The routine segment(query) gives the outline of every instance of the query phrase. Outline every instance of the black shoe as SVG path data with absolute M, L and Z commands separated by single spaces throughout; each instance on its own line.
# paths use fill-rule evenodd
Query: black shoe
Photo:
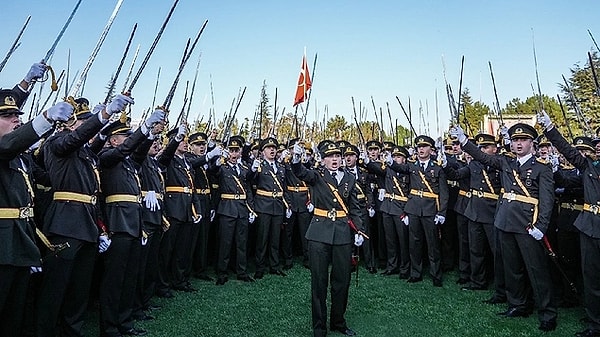
M 169 290 L 165 290 L 167 291 L 158 291 L 156 295 L 161 298 L 171 298 L 175 297 L 173 293 Z
M 404 279 L 409 279 L 409 274 L 404 273 L 400 273 L 399 278 L 399 279 L 403 280 Z
M 285 270 L 289 270 L 293 268 L 293 264 L 287 264 L 283 266 L 282 269 Z
M 245 282 L 255 282 L 255 280 L 251 277 L 248 275 L 243 275 L 241 276 L 237 276 L 237 280 L 239 280 Z
M 556 329 L 557 325 L 556 319 L 554 318 L 547 321 L 541 321 L 539 326 L 538 329 L 544 332 L 554 331 Z
M 270 270 L 270 274 L 277 275 L 284 277 L 288 275 L 283 272 L 284 271 L 278 270 Z
M 469 291 L 487 290 L 487 288 L 488 287 L 484 286 L 468 285 L 470 286 L 465 286 L 461 288 L 462 290 Z
M 373 267 L 368 267 L 367 270 L 370 274 L 376 274 L 377 272 L 377 268 Z
M 144 310 L 150 311 L 154 311 L 159 310 L 163 307 L 162 306 L 152 303 L 150 304 L 148 304 L 145 308 L 144 306 Z
M 264 276 L 264 272 L 259 271 L 254 274 L 254 279 L 259 280 L 257 279 L 262 279 Z
M 336 331 L 344 335 L 349 336 L 355 336 L 356 334 L 356 332 L 351 329 L 347 327 L 342 327 L 340 328 L 331 328 L 332 331 Z
M 397 271 L 391 270 L 387 270 L 387 269 L 380 274 L 386 276 L 394 275 L 400 273 Z
M 226 276 L 219 276 L 216 282 L 216 285 L 224 285 L 227 281 L 228 283 L 228 277 Z
M 410 277 L 407 279 L 407 283 L 414 283 L 421 282 L 423 280 L 422 277 Z
M 580 337 L 600 337 L 600 330 L 594 329 L 588 329 L 575 333 L 575 336 Z
M 460 278 L 455 282 L 460 285 L 467 284 L 469 281 L 469 279 L 465 278 Z
M 432 281 L 433 286 L 436 287 L 442 287 L 443 285 L 442 280 L 440 279 L 434 278 Z
M 211 277 L 205 274 L 197 274 L 193 276 L 194 278 L 202 280 L 211 282 L 215 280 Z
M 507 303 L 506 298 L 496 297 L 497 296 L 492 296 L 492 297 L 486 300 L 482 301 L 483 303 L 490 304 L 496 304 Z
M 143 336 L 147 334 L 147 332 L 145 329 L 137 328 L 132 328 L 130 329 L 120 333 L 123 335 L 132 336 Z
M 524 309 L 513 307 L 506 310 L 508 311 L 498 313 L 498 315 L 507 317 L 511 318 L 518 317 L 525 317 L 523 318 L 529 317 L 530 313 Z
M 133 318 L 137 321 L 147 321 L 156 319 L 156 317 L 152 315 L 147 314 L 143 312 L 142 313 L 142 314 L 137 315 L 133 315 Z

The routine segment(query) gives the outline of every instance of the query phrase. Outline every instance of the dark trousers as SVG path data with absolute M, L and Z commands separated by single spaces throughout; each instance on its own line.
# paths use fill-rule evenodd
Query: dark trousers
M 468 228 L 469 219 L 463 215 L 457 213 L 456 218 L 458 250 L 458 264 L 459 278 L 468 280 L 470 278 L 471 270 L 470 262 L 469 233 L 469 226 Z
M 410 239 L 409 244 L 410 250 L 411 272 L 410 276 L 416 278 L 422 277 L 423 261 L 423 248 L 424 240 L 427 245 L 428 256 L 430 265 L 430 274 L 435 279 L 441 280 L 442 275 L 440 249 L 440 228 L 434 224 L 434 216 L 421 216 L 409 215 L 409 231 Z
M 194 223 L 175 221 L 171 221 L 171 226 L 176 230 L 175 233 L 173 252 L 170 269 L 172 284 L 174 288 L 185 286 L 188 284 L 191 275 L 192 257 L 192 248 L 195 243 L 197 236 L 194 238 L 194 231 L 199 225 Z
M 327 310 L 326 301 L 329 281 L 331 281 L 331 300 L 330 323 L 330 328 L 346 328 L 345 312 L 347 307 L 349 289 L 351 277 L 351 266 L 352 244 L 340 245 L 334 245 L 313 241 L 308 241 L 311 276 L 312 318 L 313 330 L 314 336 L 325 336 L 327 329 Z M 329 266 L 331 266 L 331 272 L 329 272 Z
M 0 336 L 20 336 L 21 325 L 30 275 L 30 268 L 7 265 L 0 265 Z
M 223 215 L 219 215 L 219 249 L 217 263 L 217 271 L 219 276 L 225 276 L 229 273 L 227 271 L 230 259 L 230 254 L 233 241 L 235 237 L 236 249 L 236 272 L 238 276 L 243 276 L 247 275 L 247 252 L 248 230 L 248 220 L 245 218 L 235 218 Z
M 284 223 L 285 232 L 282 238 L 282 249 L 285 265 L 289 266 L 293 265 L 293 241 L 294 227 L 297 226 L 299 232 L 303 255 L 303 261 L 308 263 L 308 247 L 305 235 L 312 217 L 312 214 L 307 211 L 302 212 L 292 212 L 292 216 Z
M 100 332 L 101 336 L 120 336 L 120 333 L 133 328 L 133 323 L 132 314 L 134 302 L 140 256 L 141 244 L 140 239 L 136 238 L 124 233 L 115 233 L 111 238 L 112 241 L 110 246 L 104 254 L 104 273 L 100 287 L 100 293 L 99 297 L 100 305 Z
M 137 285 L 137 292 L 135 302 L 134 315 L 143 315 L 144 308 L 148 306 L 152 297 L 156 290 L 156 285 L 158 277 L 158 264 L 160 243 L 163 233 L 162 226 L 153 224 L 146 223 L 144 226 L 144 230 L 147 235 L 147 240 L 146 244 L 141 246 L 139 269 Z
M 600 250 L 600 239 L 591 237 L 581 232 L 580 237 L 584 290 L 584 305 L 587 316 L 589 319 L 588 328 L 593 329 L 600 329 Z
M 375 250 L 373 242 L 369 239 L 364 241 L 360 248 L 362 249 L 366 268 L 377 268 L 377 261 L 375 257 Z M 365 225 L 365 234 L 371 238 L 371 227 L 367 224 L 369 224 L 370 219 L 367 214 L 362 216 L 362 220 Z
M 479 287 L 486 287 L 491 274 L 486 268 L 491 265 L 487 260 L 489 250 L 494 251 L 492 248 L 494 238 L 494 225 L 491 223 L 482 223 L 469 220 L 468 223 L 468 235 L 470 259 L 470 278 L 472 285 Z
M 211 230 L 210 212 L 204 212 L 205 214 L 197 227 L 198 234 L 196 243 L 194 247 L 192 266 L 193 273 L 199 275 L 206 275 L 208 268 L 208 247 L 210 228 Z
M 442 265 L 442 270 L 447 271 L 453 270 L 456 264 L 458 248 L 458 241 L 457 214 L 454 210 L 450 209 L 447 212 L 444 224 L 440 226 L 441 234 L 440 246 Z
M 408 275 L 410 265 L 409 242 L 409 230 L 408 228 L 401 219 L 400 215 L 394 215 L 383 213 L 383 222 L 385 234 L 387 251 L 387 261 L 386 270 L 391 271 L 398 271 L 402 274 Z
M 536 240 L 528 234 L 508 233 L 510 232 L 500 231 L 500 237 L 504 261 L 506 284 L 506 293 L 509 306 L 525 309 L 529 290 L 528 278 L 531 283 L 531 287 L 533 291 L 534 299 L 538 309 L 538 318 L 541 322 L 556 318 L 557 314 L 554 302 L 552 282 L 550 276 L 548 256 L 546 255 L 542 242 Z
M 284 216 L 282 215 L 274 215 L 263 213 L 258 213 L 256 233 L 256 272 L 265 272 L 267 262 L 266 260 L 268 251 L 269 265 L 271 270 L 279 270 L 279 249 L 280 237 Z
M 87 308 L 93 274 L 94 265 L 97 254 L 97 244 L 60 236 L 54 236 L 49 238 L 52 244 L 57 244 L 68 242 L 70 246 L 55 256 L 48 256 L 43 263 L 43 276 L 39 291 L 36 312 L 36 336 L 41 337 L 46 336 L 55 337 L 60 330 L 60 336 L 83 336 L 82 328 L 84 323 L 84 318 Z

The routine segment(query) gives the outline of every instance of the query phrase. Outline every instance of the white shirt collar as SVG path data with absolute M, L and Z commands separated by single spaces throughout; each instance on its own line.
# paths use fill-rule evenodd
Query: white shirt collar
M 517 158 L 517 160 L 519 163 L 519 165 L 523 165 L 525 163 L 529 160 L 531 159 L 532 155 L 530 152 L 529 154 L 524 156 L 520 158 Z

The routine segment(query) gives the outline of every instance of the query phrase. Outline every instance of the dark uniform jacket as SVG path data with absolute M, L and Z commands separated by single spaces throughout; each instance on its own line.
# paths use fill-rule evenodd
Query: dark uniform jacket
M 310 193 L 308 185 L 303 181 L 298 178 L 293 172 L 290 163 L 285 163 L 284 161 L 283 165 L 285 166 L 285 184 L 284 188 L 288 191 L 288 195 L 290 202 L 290 207 L 292 211 L 300 213 L 304 212 L 308 212 L 307 205 L 310 200 Z
M 33 183 L 30 176 L 32 165 L 21 153 L 39 139 L 30 122 L 0 138 L 0 208 L 16 209 L 33 206 Z M 40 266 L 40 253 L 35 243 L 33 219 L 24 215 L 22 218 L 10 219 L 0 219 L 0 265 L 27 266 Z
M 251 171 L 248 173 L 251 184 L 256 186 L 257 190 L 254 199 L 254 210 L 259 213 L 263 213 L 271 215 L 281 215 L 285 213 L 290 204 L 288 193 L 286 189 L 286 173 L 284 165 L 276 161 L 273 161 L 277 168 L 277 173 L 275 173 L 269 162 L 263 159 L 259 167 L 255 173 Z M 270 195 L 262 195 L 264 194 L 272 194 Z
M 498 228 L 506 232 L 519 233 L 526 233 L 529 226 L 533 225 L 544 233 L 548 230 L 553 206 L 554 192 L 552 170 L 548 164 L 544 163 L 533 156 L 520 167 L 517 158 L 499 155 L 490 156 L 482 152 L 473 143 L 469 142 L 462 148 L 476 160 L 484 164 L 499 170 L 503 189 L 507 199 L 501 196 L 499 202 L 494 224 Z M 538 205 L 513 199 L 528 195 L 532 198 L 537 200 Z M 538 219 L 533 219 L 536 214 Z M 525 192 L 521 185 L 527 190 Z
M 203 217 L 210 216 L 210 210 L 215 209 L 215 205 L 212 204 L 211 195 L 212 194 L 209 177 L 207 172 L 208 166 L 206 155 L 200 156 L 190 153 L 186 154 L 186 158 L 193 168 L 194 170 L 194 184 L 196 195 L 196 211 L 201 212 Z
M 165 186 L 166 184 L 165 212 L 168 217 L 186 223 L 192 223 L 198 215 L 194 205 L 195 199 L 195 194 L 193 177 L 194 173 L 191 165 L 187 161 L 184 156 L 175 155 L 166 169 Z M 166 147 L 165 151 L 174 151 L 180 143 L 173 138 Z M 173 187 L 181 190 L 173 192 L 169 190 Z
M 593 238 L 600 238 L 600 160 L 594 160 L 583 156 L 562 137 L 556 128 L 545 133 L 548 138 L 560 153 L 581 172 L 584 189 L 584 210 L 580 214 L 575 221 L 574 226 L 585 234 Z
M 430 159 L 426 168 L 422 171 L 418 160 L 414 163 L 400 164 L 394 163 L 390 166 L 393 170 L 409 174 L 410 190 L 405 208 L 405 212 L 417 216 L 433 216 L 437 214 L 445 216 L 448 205 L 449 195 L 446 175 L 440 166 Z M 424 194 L 431 193 L 437 195 L 437 200 Z M 427 186 L 428 184 L 432 191 L 431 192 Z M 426 184 L 422 177 L 425 177 Z
M 109 147 L 102 150 L 99 155 L 101 171 L 101 187 L 103 196 L 120 195 L 138 196 L 141 202 L 141 189 L 138 173 L 139 163 L 135 163 L 130 156 L 135 150 L 146 138 L 146 137 L 139 129 L 128 137 L 122 144 L 117 147 Z M 122 233 L 126 233 L 134 237 L 141 237 L 141 203 L 137 202 L 119 201 L 105 204 L 104 211 L 106 225 L 109 231 L 114 233 L 118 232 Z
M 104 125 L 95 115 L 88 119 L 74 131 L 64 130 L 47 139 L 43 146 L 44 152 L 44 162 L 54 192 L 72 192 L 97 198 L 100 187 L 98 166 L 99 160 L 97 154 L 92 151 L 87 143 Z M 54 234 L 90 242 L 97 242 L 99 231 L 97 226 L 98 214 L 98 209 L 96 204 L 70 200 L 53 200 L 46 214 L 43 229 L 44 233 L 48 235 Z
M 379 162 L 369 162 L 367 169 L 371 172 L 384 179 L 384 187 L 386 192 L 386 196 L 381 204 L 380 210 L 390 215 L 399 216 L 404 214 L 404 210 L 410 189 L 410 182 L 409 175 L 392 170 L 384 164 Z
M 368 214 L 368 209 L 370 208 L 374 209 L 375 206 L 373 198 L 373 194 L 370 189 L 368 178 L 368 172 L 363 168 L 357 165 L 353 168 L 346 167 L 344 172 L 355 176 L 356 181 L 357 197 L 360 207 L 361 213 L 364 219 Z
M 351 229 L 348 221 L 352 220 L 358 230 L 364 231 L 361 216 L 360 206 L 357 197 L 356 181 L 354 176 L 350 174 L 344 173 L 340 185 L 331 175 L 329 171 L 323 168 L 312 170 L 308 170 L 300 163 L 295 163 L 291 165 L 294 173 L 298 178 L 304 181 L 312 187 L 312 202 L 315 207 L 315 211 L 306 234 L 306 239 L 333 245 L 342 245 L 352 243 L 354 231 Z M 339 212 L 345 210 L 341 205 L 343 201 L 349 213 L 346 216 L 340 217 L 325 216 L 317 214 L 318 210 L 323 210 L 328 212 L 333 211 Z M 334 188 L 342 199 L 340 202 L 328 185 L 329 184 Z
M 254 202 L 248 181 L 249 169 L 243 164 L 238 164 L 240 171 L 239 175 L 234 168 L 228 161 L 219 166 L 212 162 L 209 165 L 209 170 L 213 172 L 218 179 L 220 200 L 216 214 L 224 215 L 235 218 L 248 218 L 249 214 L 249 208 L 254 210 Z M 235 198 L 226 198 L 222 195 L 235 196 L 240 196 Z
M 582 176 L 579 171 L 579 170 L 573 167 L 569 168 L 561 167 L 554 173 L 555 187 L 557 192 L 560 188 L 560 193 L 556 193 L 556 198 L 558 213 L 556 221 L 559 231 L 564 230 L 574 232 L 579 231 L 573 225 L 575 220 L 583 210 L 584 198 L 582 180 Z

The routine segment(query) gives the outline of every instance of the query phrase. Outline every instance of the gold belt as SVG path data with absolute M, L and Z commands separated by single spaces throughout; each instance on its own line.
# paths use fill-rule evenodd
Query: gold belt
M 327 210 L 316 208 L 314 210 L 314 215 L 319 216 L 326 217 L 335 222 L 336 218 L 341 218 L 347 216 L 347 214 L 345 211 L 332 209 L 333 210 Z
M 94 195 L 89 195 L 80 193 L 63 191 L 58 191 L 53 193 L 53 200 L 60 201 L 75 201 L 95 205 L 97 202 L 97 197 Z
M 159 200 L 163 200 L 164 197 L 162 193 L 156 193 L 155 191 L 156 198 Z M 142 198 L 143 197 L 145 197 L 148 193 L 148 191 L 141 191 Z
M 583 205 L 571 203 L 561 203 L 560 206 L 561 208 L 566 209 L 579 211 L 583 211 L 584 207 Z
M 283 193 L 281 192 L 272 191 L 272 192 L 264 190 L 258 189 L 257 188 L 256 194 L 262 196 L 267 197 L 278 198 L 283 197 Z
M 20 208 L 0 208 L 0 219 L 25 219 L 34 217 L 34 212 L 32 207 L 22 207 Z
M 53 188 L 51 187 L 45 186 L 40 184 L 36 184 L 36 189 L 46 192 L 50 191 Z
M 213 184 L 210 186 L 214 189 L 218 189 L 219 187 L 219 185 L 217 184 Z
M 408 201 L 408 199 L 407 197 L 395 194 L 393 194 L 385 193 L 385 198 L 388 198 L 394 200 L 400 201 L 404 201 L 404 202 Z
M 367 197 L 363 194 L 357 194 L 357 199 L 361 200 L 366 198 Z
M 600 205 L 592 205 L 585 203 L 583 206 L 583 210 L 595 214 L 593 215 L 597 215 L 600 214 Z
M 192 189 L 186 186 L 185 187 L 181 186 L 167 186 L 165 189 L 166 192 L 179 193 L 183 193 L 190 194 L 192 193 Z
M 485 198 L 494 200 L 498 200 L 499 196 L 496 194 L 483 191 L 476 190 L 472 189 L 472 190 L 468 192 L 467 191 L 465 196 L 470 197 L 468 198 L 475 196 L 481 198 Z M 459 192 L 460 195 L 464 195 L 464 194 L 460 192 L 465 192 L 461 190 Z
M 208 189 L 197 189 L 195 190 L 197 194 L 206 195 L 210 194 L 211 193 L 210 189 L 206 188 Z
M 412 189 L 411 188 L 410 193 L 411 195 L 415 195 L 415 196 L 431 198 L 437 199 L 439 195 L 425 191 Z
M 529 197 L 511 192 L 512 193 L 503 193 L 502 197 L 510 202 L 513 201 L 518 201 L 530 204 L 537 206 L 539 202 L 537 198 Z
M 458 187 L 459 185 L 458 181 L 451 180 L 447 180 L 447 185 L 450 186 L 454 187 Z
M 470 198 L 472 194 L 470 191 L 459 190 L 458 194 L 461 196 L 463 196 L 467 198 Z
M 112 195 L 106 196 L 105 202 L 108 203 L 122 202 L 141 203 L 141 197 L 140 195 L 120 194 L 116 194 Z
M 234 194 L 221 194 L 221 198 L 224 199 L 241 200 L 246 200 L 246 195 Z
M 287 190 L 289 191 L 296 192 L 306 192 L 308 191 L 308 187 L 304 186 L 287 186 Z

